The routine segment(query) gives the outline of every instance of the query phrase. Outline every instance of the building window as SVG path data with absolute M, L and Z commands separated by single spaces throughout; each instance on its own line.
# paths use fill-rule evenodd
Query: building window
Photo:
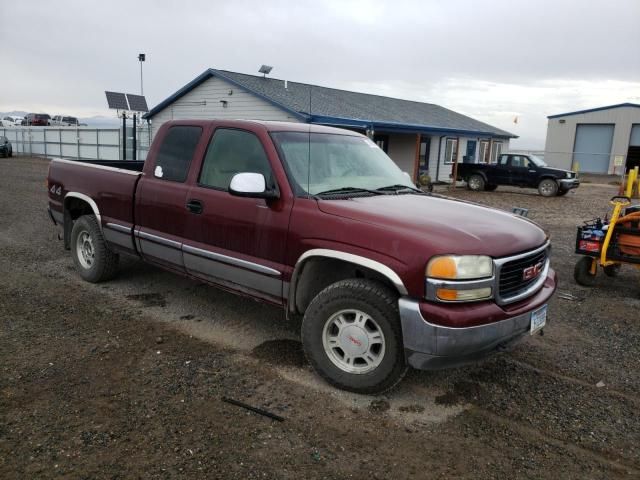
M 491 154 L 491 163 L 496 163 L 498 158 L 501 154 L 502 152 L 502 148 L 503 144 L 500 142 L 497 142 L 493 143 L 493 148 Z
M 480 142 L 479 163 L 483 163 L 485 164 L 489 163 L 490 159 L 490 142 L 487 140 L 483 140 Z
M 154 174 L 155 177 L 164 180 L 179 182 L 183 182 L 186 180 L 192 158 L 200 139 L 202 131 L 201 127 L 189 126 L 174 126 L 169 129 L 163 140 L 158 152 Z
M 446 143 L 444 163 L 447 164 L 452 164 L 456 159 L 458 155 L 458 138 L 447 138 Z

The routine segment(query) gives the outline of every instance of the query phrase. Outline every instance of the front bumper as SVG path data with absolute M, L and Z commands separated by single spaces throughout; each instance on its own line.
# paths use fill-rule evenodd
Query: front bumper
M 573 179 L 562 179 L 558 181 L 561 190 L 568 190 L 572 189 L 577 188 L 579 187 L 580 183 L 579 179 L 575 178 L 571 178 Z
M 544 284 L 538 292 L 527 299 L 526 304 L 518 306 L 513 315 L 495 322 L 475 326 L 456 328 L 431 323 L 422 315 L 420 302 L 406 297 L 399 299 L 399 306 L 406 360 L 412 367 L 424 370 L 432 370 L 452 367 L 472 362 L 494 352 L 504 350 L 528 334 L 530 327 L 531 312 L 547 303 L 555 290 L 557 282 L 555 272 L 550 268 Z

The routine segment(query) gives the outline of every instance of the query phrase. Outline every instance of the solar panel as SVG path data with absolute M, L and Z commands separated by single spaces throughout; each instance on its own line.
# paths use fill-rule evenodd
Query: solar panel
M 113 109 L 124 110 L 129 110 L 129 105 L 128 105 L 126 97 L 124 93 L 105 91 L 109 109 Z
M 147 112 L 149 111 L 145 97 L 141 95 L 130 94 L 126 94 L 130 108 L 130 110 L 137 112 Z

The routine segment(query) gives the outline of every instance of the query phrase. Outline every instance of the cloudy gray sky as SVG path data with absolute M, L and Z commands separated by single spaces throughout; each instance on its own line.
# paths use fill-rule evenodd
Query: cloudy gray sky
M 522 148 L 543 148 L 547 115 L 626 101 L 640 103 L 640 0 L 425 0 L 421 1 L 311 0 L 278 0 L 36 1 L 0 0 L 2 66 L 0 73 L 0 111 L 19 110 L 74 114 L 79 116 L 108 115 L 103 90 L 139 92 L 138 52 L 146 52 L 144 89 L 151 107 L 209 67 L 254 74 L 263 62 L 274 66 L 273 77 L 439 104 L 521 135 L 512 145 Z

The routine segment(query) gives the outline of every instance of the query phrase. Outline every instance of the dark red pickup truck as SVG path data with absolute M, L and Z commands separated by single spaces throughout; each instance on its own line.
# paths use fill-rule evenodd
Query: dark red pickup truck
M 556 274 L 549 266 L 549 239 L 537 225 L 512 214 L 418 191 L 396 165 L 367 137 L 345 130 L 301 124 L 249 121 L 172 121 L 161 126 L 145 162 L 82 162 L 52 159 L 48 175 L 49 209 L 52 220 L 64 230 L 64 246 L 71 251 L 76 268 L 85 280 L 98 283 L 115 275 L 120 254 L 131 255 L 167 269 L 250 297 L 282 306 L 288 315 L 302 317 L 301 337 L 306 355 L 317 372 L 336 387 L 363 393 L 376 393 L 390 388 L 400 380 L 409 365 L 421 369 L 437 369 L 469 362 L 506 346 L 546 325 L 546 304 L 556 288 Z

